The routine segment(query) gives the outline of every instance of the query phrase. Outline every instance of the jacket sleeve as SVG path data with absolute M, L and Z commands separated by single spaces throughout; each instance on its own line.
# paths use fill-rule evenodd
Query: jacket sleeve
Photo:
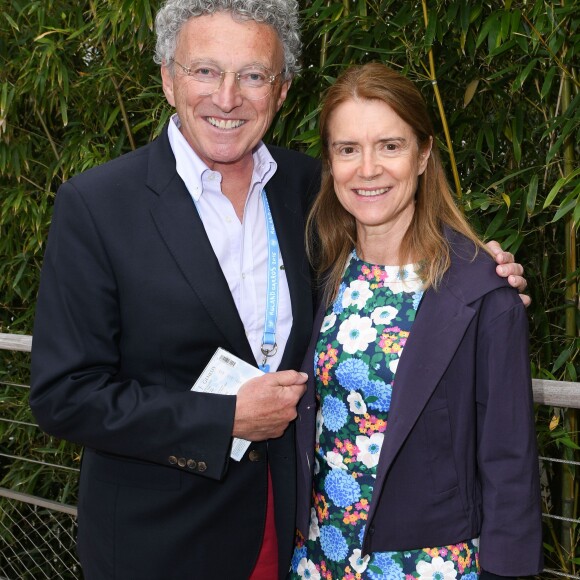
M 480 560 L 482 568 L 490 573 L 503 576 L 531 575 L 542 571 L 542 538 L 539 475 L 528 347 L 528 327 L 525 309 L 514 291 L 507 288 L 501 288 L 490 293 L 484 297 L 478 324 L 477 369 L 477 412 L 478 464 L 483 503 L 482 508 L 483 517 L 480 540 Z
M 127 302 L 121 303 L 117 281 L 120 273 L 112 264 L 110 249 L 103 242 L 102 233 L 83 195 L 74 187 L 74 180 L 63 185 L 58 192 L 42 271 L 33 336 L 30 405 L 41 427 L 50 434 L 98 450 L 178 468 L 174 458 L 185 458 L 204 462 L 198 474 L 215 479 L 221 478 L 227 467 L 235 408 L 235 397 L 192 393 L 188 383 L 182 388 L 167 389 L 161 378 L 144 382 L 144 377 L 136 378 L 122 371 L 123 355 L 121 344 L 132 331 L 131 326 L 122 324 L 122 311 Z M 147 336 L 129 336 L 133 343 L 149 340 Z M 133 368 L 141 363 L 132 360 Z

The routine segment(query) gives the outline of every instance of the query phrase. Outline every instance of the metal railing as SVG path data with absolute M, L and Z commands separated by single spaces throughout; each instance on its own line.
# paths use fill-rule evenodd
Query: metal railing
M 36 580 L 42 578 L 74 580 L 82 577 L 80 565 L 75 555 L 76 517 L 76 507 L 55 502 L 0 487 L 0 580 Z M 534 402 L 543 405 L 566 408 L 580 408 L 580 383 L 533 379 L 533 392 Z M 31 336 L 0 333 L 0 350 L 30 352 L 32 341 Z M 16 457 L 0 453 L 0 457 L 17 460 L 41 463 L 52 468 L 68 469 L 72 468 L 23 457 Z M 570 575 L 547 568 L 543 572 L 550 575 L 580 580 L 580 576 Z M 545 518 L 568 521 L 574 525 L 580 524 L 580 520 L 566 518 L 553 514 L 543 513 Z M 580 463 L 541 456 L 541 462 L 569 463 L 577 467 Z M 25 385 L 0 383 L 9 387 L 29 388 Z M 0 416 L 0 421 L 15 422 Z M 21 423 L 27 426 L 37 426 L 32 423 Z
M 75 554 L 76 522 L 76 508 L 29 495 L 12 491 L 4 488 L 0 488 L 0 534 L 3 538 L 0 559 L 0 576 L 9 580 L 24 579 L 36 580 L 45 579 L 77 579 L 81 577 L 80 566 Z
M 77 511 L 76 507 L 6 488 L 0 486 L 0 580 L 77 580 L 82 578 L 81 567 L 75 552 L 77 521 Z M 30 352 L 32 340 L 30 336 L 7 334 L 0 334 L 0 350 Z M 75 471 L 79 470 L 59 464 L 36 460 L 31 457 L 21 457 L 0 452 L 0 460 L 5 466 L 8 462 L 35 463 L 53 470 Z M 19 421 L 0 416 L 0 421 L 7 426 L 25 429 L 38 429 L 37 424 L 27 421 Z M 30 388 L 26 385 L 0 382 L 4 392 L 16 392 L 16 397 L 7 397 L 0 401 L 24 398 L 18 391 Z

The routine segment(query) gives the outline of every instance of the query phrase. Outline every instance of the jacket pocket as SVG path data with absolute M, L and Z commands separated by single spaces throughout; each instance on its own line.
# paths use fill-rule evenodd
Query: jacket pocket
M 458 487 L 458 478 L 452 441 L 452 433 L 448 407 L 443 407 L 425 412 L 424 420 L 426 444 L 429 452 L 429 467 L 433 484 L 433 488 L 436 493 L 442 493 Z

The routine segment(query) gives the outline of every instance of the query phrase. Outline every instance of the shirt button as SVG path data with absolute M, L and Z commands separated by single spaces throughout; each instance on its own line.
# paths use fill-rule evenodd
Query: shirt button
M 262 454 L 257 450 L 254 449 L 249 452 L 249 460 L 253 462 L 257 462 L 262 460 Z
M 207 470 L 207 466 L 205 462 L 201 461 L 197 463 L 197 468 L 199 472 L 204 472 Z
M 196 469 L 197 465 L 197 463 L 195 460 L 191 459 L 187 460 L 187 466 L 188 468 L 193 470 Z

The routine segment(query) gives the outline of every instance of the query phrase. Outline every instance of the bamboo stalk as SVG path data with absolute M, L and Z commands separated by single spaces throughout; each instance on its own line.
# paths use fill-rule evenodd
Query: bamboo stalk
M 321 71 L 323 70 L 326 63 L 328 47 L 328 32 L 326 29 L 322 35 L 321 42 L 321 48 L 320 53 L 319 66 Z M 330 0 L 327 0 L 326 6 L 330 6 Z
M 565 226 L 566 288 L 565 293 L 565 323 L 566 335 L 570 342 L 574 341 L 578 335 L 576 323 L 578 306 L 577 259 L 577 246 L 576 231 L 572 213 L 566 217 Z M 563 516 L 572 519 L 577 517 L 578 505 L 574 498 L 574 493 L 577 488 L 577 480 L 575 471 L 571 469 L 566 469 L 563 474 L 562 489 L 562 506 Z M 572 526 L 568 521 L 562 527 L 562 546 L 570 554 L 570 559 L 574 559 L 578 537 L 576 526 Z M 572 102 L 570 74 L 563 68 L 561 68 L 562 111 L 565 115 Z M 569 176 L 574 170 L 574 150 L 572 139 L 568 137 L 563 146 L 563 176 Z M 566 413 L 566 425 L 571 438 L 574 443 L 578 444 L 578 418 L 577 411 L 569 408 Z M 576 459 L 574 450 L 568 449 L 565 458 Z M 564 378 L 569 378 L 569 374 L 566 369 Z M 564 45 L 563 51 L 567 50 Z
M 115 77 L 111 75 L 110 80 L 114 88 L 117 100 L 129 142 L 132 150 L 137 148 L 128 115 L 126 109 L 123 96 L 121 92 L 119 84 Z M 97 11 L 94 2 L 91 2 L 91 9 L 94 20 L 97 22 Z M 107 54 L 107 46 L 103 38 L 100 42 L 103 54 Z
M 429 65 L 429 75 L 434 91 L 443 128 L 448 149 L 451 167 L 456 194 L 459 200 L 462 198 L 462 190 L 450 132 L 442 100 L 437 82 L 434 57 L 432 48 L 430 48 L 428 53 Z M 424 17 L 425 27 L 427 30 L 429 22 L 426 0 L 422 0 L 423 13 Z

